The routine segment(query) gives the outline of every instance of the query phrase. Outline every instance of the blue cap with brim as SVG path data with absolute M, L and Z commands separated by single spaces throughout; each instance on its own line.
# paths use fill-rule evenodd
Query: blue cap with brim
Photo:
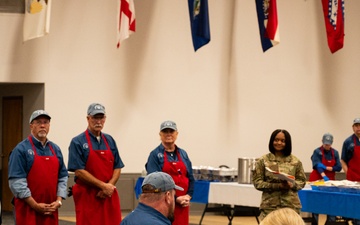
M 175 185 L 175 183 L 170 175 L 166 173 L 162 172 L 154 172 L 149 174 L 145 177 L 145 178 L 142 184 L 142 188 L 143 186 L 148 184 L 154 187 L 154 189 L 152 190 L 147 190 L 146 193 L 156 193 L 165 192 L 174 189 L 182 191 L 184 190 L 182 187 Z

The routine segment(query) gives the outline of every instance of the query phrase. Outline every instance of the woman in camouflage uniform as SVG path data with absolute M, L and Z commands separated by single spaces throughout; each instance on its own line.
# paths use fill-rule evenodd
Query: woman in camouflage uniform
M 298 195 L 298 191 L 304 187 L 306 182 L 306 178 L 302 164 L 298 158 L 291 154 L 292 150 L 291 137 L 287 130 L 276 129 L 271 135 L 269 143 L 269 149 L 270 153 L 264 155 L 257 160 L 253 174 L 253 184 L 256 189 L 263 192 L 260 207 L 261 212 L 260 217 L 261 221 L 268 214 L 276 209 L 288 207 L 300 214 L 301 204 Z M 282 172 L 294 177 L 294 182 L 282 180 L 277 177 L 271 172 L 266 169 L 266 167 L 274 171 Z

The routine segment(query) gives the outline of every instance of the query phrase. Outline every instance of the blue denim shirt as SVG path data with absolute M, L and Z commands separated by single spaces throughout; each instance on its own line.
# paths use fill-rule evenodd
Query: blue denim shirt
M 164 154 L 168 154 L 167 156 L 169 161 L 178 161 L 177 156 L 178 155 L 174 153 L 172 157 L 170 153 L 166 152 L 164 147 L 161 143 L 159 146 L 152 151 L 151 152 L 148 158 L 148 160 L 145 166 L 146 169 L 148 174 L 154 172 L 158 171 L 162 171 L 162 170 L 164 163 Z M 173 153 L 179 152 L 181 159 L 184 163 L 186 167 L 187 171 L 187 176 L 189 180 L 189 186 L 187 194 L 191 196 L 193 195 L 194 190 L 194 186 L 195 180 L 193 174 L 192 168 L 192 164 L 190 160 L 186 151 L 176 146 L 175 152 Z

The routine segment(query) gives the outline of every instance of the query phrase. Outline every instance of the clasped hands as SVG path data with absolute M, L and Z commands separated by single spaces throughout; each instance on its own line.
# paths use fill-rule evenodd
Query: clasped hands
M 36 211 L 44 215 L 52 215 L 52 213 L 56 211 L 61 205 L 56 201 L 53 202 L 49 204 L 45 203 L 37 203 L 35 207 L 31 207 Z
M 105 183 L 102 188 L 97 194 L 96 196 L 100 198 L 104 198 L 111 197 L 116 188 L 117 187 L 110 183 Z
M 184 196 L 179 196 L 176 198 L 176 202 L 182 206 L 183 207 L 188 207 L 190 204 L 191 197 L 188 195 L 182 195 Z

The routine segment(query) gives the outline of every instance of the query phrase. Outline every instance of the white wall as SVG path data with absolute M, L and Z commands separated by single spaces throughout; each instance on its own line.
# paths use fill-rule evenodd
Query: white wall
M 195 53 L 192 48 L 187 5 L 187 1 L 151 0 L 135 0 L 137 31 L 116 50 L 116 17 L 117 1 L 54 0 L 52 5 L 51 30 L 48 36 L 21 43 L 23 14 L 0 14 L 0 82 L 45 82 L 45 109 L 52 115 L 50 138 L 59 144 L 67 161 L 67 148 L 72 137 L 86 129 L 86 107 L 93 102 L 101 102 L 106 106 L 108 116 L 104 132 L 110 133 L 117 141 L 125 166 L 122 172 L 141 172 L 149 152 L 159 144 L 159 125 L 164 120 L 171 119 L 177 121 L 180 133 L 177 144 L 187 150 L 194 165 L 206 165 L 217 166 L 221 164 L 237 167 L 237 157 L 257 157 L 268 152 L 267 146 L 271 132 L 278 128 L 288 129 L 293 139 L 293 153 L 302 160 L 306 171 L 311 171 L 310 156 L 313 150 L 320 145 L 323 132 L 332 132 L 335 137 L 334 147 L 341 151 L 342 141 L 352 133 L 351 127 L 353 118 L 359 116 L 359 76 L 360 28 L 357 16 L 360 0 L 346 0 L 345 48 L 332 55 L 327 46 L 324 23 L 320 1 L 302 0 L 277 0 L 281 44 L 263 53 L 261 48 L 258 31 L 254 0 L 235 1 L 209 0 L 211 35 L 211 42 Z

